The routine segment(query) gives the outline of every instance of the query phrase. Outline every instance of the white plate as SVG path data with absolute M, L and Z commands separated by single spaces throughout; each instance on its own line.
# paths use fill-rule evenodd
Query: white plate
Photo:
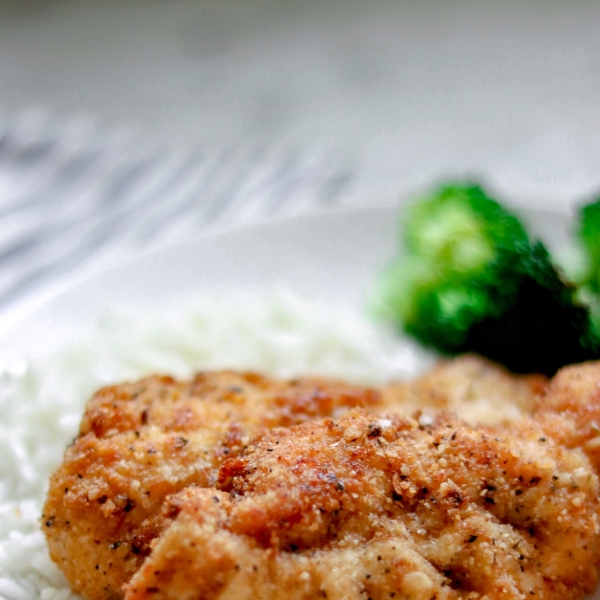
M 33 356 L 64 345 L 72 338 L 86 338 L 86 332 L 95 330 L 102 316 L 113 310 L 152 309 L 163 306 L 174 307 L 178 298 L 188 304 L 195 296 L 249 292 L 284 288 L 326 303 L 348 307 L 360 307 L 376 275 L 397 250 L 399 211 L 395 206 L 316 214 L 275 221 L 252 227 L 204 236 L 177 246 L 144 255 L 103 273 L 75 283 L 19 317 L 8 315 L 0 325 L 5 330 L 0 336 L 0 361 L 10 362 L 23 356 Z M 552 246 L 560 245 L 568 235 L 569 220 L 565 215 L 553 212 L 527 211 L 524 215 L 535 234 L 540 234 Z
M 357 302 L 369 285 L 374 275 L 393 253 L 397 235 L 397 208 L 376 209 L 335 212 L 270 221 L 259 225 L 201 237 L 170 248 L 146 254 L 88 279 L 80 281 L 49 299 L 25 315 L 4 317 L 5 330 L 0 338 L 0 360 L 9 360 L 17 355 L 43 351 L 74 336 L 80 336 L 104 314 L 116 308 L 147 307 L 160 307 L 161 303 L 172 305 L 174 297 L 190 298 L 203 293 L 233 293 L 239 290 L 252 291 L 258 288 L 286 288 L 326 301 L 345 304 Z
M 234 293 L 239 290 L 253 291 L 259 288 L 285 288 L 330 303 L 358 306 L 379 270 L 393 255 L 397 247 L 399 212 L 397 207 L 384 207 L 325 212 L 271 221 L 259 225 L 200 237 L 173 247 L 146 254 L 100 274 L 77 282 L 42 302 L 34 302 L 33 306 L 7 315 L 0 322 L 0 361 L 9 361 L 21 356 L 44 352 L 75 337 L 81 337 L 108 311 L 118 308 L 160 307 L 162 303 L 172 305 L 174 298 L 190 298 L 203 293 Z M 566 239 L 569 221 L 568 215 L 553 211 L 527 210 L 522 213 L 535 235 L 540 235 L 552 246 L 559 245 Z

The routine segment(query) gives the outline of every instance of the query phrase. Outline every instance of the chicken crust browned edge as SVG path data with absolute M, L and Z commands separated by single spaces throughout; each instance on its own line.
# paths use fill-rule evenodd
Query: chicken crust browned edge
M 357 408 L 338 420 L 331 419 L 266 433 L 240 456 L 223 462 L 216 489 L 190 488 L 168 499 L 164 512 L 166 526 L 153 551 L 126 588 L 126 600 L 248 599 L 291 600 L 371 598 L 377 600 L 396 597 L 416 600 L 477 598 L 510 599 L 527 598 L 571 600 L 594 590 L 598 573 L 600 535 L 597 476 L 584 454 L 553 443 L 538 422 L 524 419 L 517 428 L 474 428 L 444 413 L 423 425 L 417 420 L 393 416 L 381 418 Z
M 494 390 L 526 414 L 534 408 L 542 415 L 546 401 L 539 400 L 546 383 L 543 378 L 516 378 L 480 359 L 468 357 L 443 364 L 415 382 L 385 389 L 381 393 L 361 387 L 320 380 L 275 381 L 257 375 L 228 372 L 200 374 L 192 382 L 179 382 L 170 378 L 158 377 L 102 390 L 89 402 L 78 439 L 67 452 L 64 463 L 54 476 L 44 512 L 44 523 L 53 557 L 65 572 L 75 590 L 89 598 L 122 598 L 123 586 L 138 569 L 168 520 L 161 511 L 168 496 L 189 487 L 189 494 L 200 493 L 199 487 L 213 488 L 217 484 L 221 463 L 247 452 L 251 438 L 264 436 L 266 431 L 278 426 L 288 427 L 330 416 L 338 418 L 347 410 L 358 407 L 379 413 L 394 409 L 421 395 L 424 404 L 460 410 L 463 404 L 469 409 L 479 396 L 489 395 L 489 390 Z M 593 453 L 596 436 L 592 421 L 586 412 L 589 432 L 586 439 L 573 440 L 564 435 L 560 442 L 568 447 L 586 446 L 587 454 Z M 546 409 L 546 419 L 555 436 L 562 431 L 555 409 Z M 549 387 L 557 397 L 561 377 L 560 373 Z M 572 411 L 574 421 L 581 410 L 575 401 Z M 591 382 L 587 381 L 578 392 L 591 389 Z
M 136 571 L 150 551 L 150 544 L 160 530 L 160 509 L 167 496 L 192 485 L 206 487 L 215 485 L 221 461 L 243 451 L 251 438 L 264 429 L 294 425 L 326 416 L 335 416 L 352 407 L 377 408 L 382 402 L 380 393 L 366 388 L 317 379 L 301 379 L 285 382 L 267 378 L 257 374 L 224 371 L 197 374 L 191 381 L 178 381 L 170 377 L 153 376 L 137 382 L 102 388 L 88 401 L 78 437 L 66 451 L 64 462 L 52 476 L 42 518 L 52 558 L 66 575 L 74 591 L 91 600 L 110 600 L 123 597 L 123 586 Z

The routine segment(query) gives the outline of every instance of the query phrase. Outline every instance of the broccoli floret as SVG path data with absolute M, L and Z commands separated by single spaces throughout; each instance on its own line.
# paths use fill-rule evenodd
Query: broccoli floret
M 552 374 L 563 365 L 600 356 L 600 339 L 591 323 L 588 309 L 576 301 L 575 287 L 564 280 L 553 264 L 541 241 L 532 245 L 520 221 L 476 185 L 444 186 L 433 195 L 410 207 L 404 220 L 404 251 L 385 272 L 379 286 L 380 303 L 387 315 L 403 325 L 404 329 L 422 342 L 447 354 L 476 352 L 502 363 L 515 372 L 539 372 Z
M 589 258 L 589 264 L 588 283 L 593 292 L 597 294 L 600 293 L 600 198 L 596 201 L 586 205 L 580 210 L 580 239 Z
M 579 286 L 578 293 L 583 302 L 589 304 L 595 326 L 600 330 L 600 198 L 580 208 L 579 214 L 578 227 L 576 233 L 576 255 L 578 259 L 577 264 L 573 265 L 573 278 Z

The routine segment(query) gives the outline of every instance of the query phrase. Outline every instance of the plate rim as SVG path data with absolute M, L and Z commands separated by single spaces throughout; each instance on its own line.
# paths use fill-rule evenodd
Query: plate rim
M 398 222 L 404 210 L 411 204 L 403 198 L 388 199 L 367 205 L 347 205 L 328 207 L 318 207 L 302 213 L 273 215 L 257 221 L 225 224 L 217 224 L 184 239 L 175 241 L 160 242 L 141 249 L 120 259 L 104 264 L 84 267 L 50 284 L 28 297 L 22 302 L 18 301 L 0 312 L 0 345 L 15 328 L 24 323 L 51 302 L 71 293 L 79 287 L 97 278 L 101 278 L 119 270 L 130 268 L 136 263 L 171 252 L 181 252 L 182 248 L 221 239 L 242 233 L 258 233 L 275 228 L 288 226 L 292 223 L 309 223 L 314 220 L 351 218 L 361 214 L 389 213 Z M 558 209 L 554 207 L 540 207 L 539 203 L 525 201 L 508 207 L 510 211 L 527 215 L 532 213 L 573 219 L 572 211 L 565 207 Z

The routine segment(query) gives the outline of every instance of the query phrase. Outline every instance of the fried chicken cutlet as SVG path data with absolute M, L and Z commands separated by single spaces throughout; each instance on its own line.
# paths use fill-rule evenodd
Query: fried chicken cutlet
M 210 487 L 216 485 L 220 463 L 225 459 L 238 454 L 261 429 L 298 424 L 318 418 L 338 415 L 350 408 L 360 406 L 374 411 L 382 401 L 379 393 L 368 389 L 317 379 L 301 379 L 290 382 L 277 381 L 251 373 L 216 372 L 199 374 L 190 381 L 177 381 L 169 377 L 151 377 L 138 382 L 100 389 L 88 402 L 77 439 L 67 450 L 63 464 L 52 477 L 43 516 L 43 522 L 52 557 L 67 577 L 74 591 L 91 600 L 109 600 L 123 597 L 123 586 L 140 566 L 159 530 L 160 509 L 167 496 L 190 486 Z
M 126 584 L 157 542 L 159 549 L 179 520 L 171 524 L 173 507 L 183 502 L 173 493 L 187 489 L 190 511 L 196 502 L 194 494 L 204 488 L 216 492 L 224 461 L 233 457 L 244 459 L 252 436 L 264 437 L 269 429 L 339 416 L 353 407 L 362 407 L 372 413 L 396 411 L 422 398 L 422 404 L 467 412 L 478 406 L 489 406 L 490 394 L 512 406 L 508 415 L 531 411 L 545 387 L 545 378 L 515 377 L 482 359 L 467 357 L 445 363 L 415 382 L 376 391 L 336 383 L 311 380 L 283 383 L 252 375 L 225 373 L 200 375 L 191 382 L 176 382 L 169 378 L 155 378 L 102 390 L 89 402 L 78 439 L 67 452 L 64 463 L 52 479 L 44 520 L 52 556 L 65 572 L 75 590 L 90 599 L 121 598 Z M 159 560 L 160 552 L 155 549 L 147 561 Z M 162 587 L 154 598 L 170 597 Z M 167 514 L 160 514 L 167 498 Z
M 341 418 L 270 431 L 250 445 L 241 456 L 223 461 L 216 489 L 190 488 L 168 499 L 164 512 L 165 529 L 148 559 L 127 586 L 125 600 L 247 600 L 382 599 L 399 598 L 417 600 L 472 598 L 508 599 L 527 598 L 573 600 L 594 589 L 600 560 L 600 532 L 597 476 L 584 454 L 555 444 L 534 420 L 524 420 L 515 433 L 509 428 L 474 429 L 452 416 L 439 414 L 432 423 L 400 417 L 379 417 L 358 409 Z

